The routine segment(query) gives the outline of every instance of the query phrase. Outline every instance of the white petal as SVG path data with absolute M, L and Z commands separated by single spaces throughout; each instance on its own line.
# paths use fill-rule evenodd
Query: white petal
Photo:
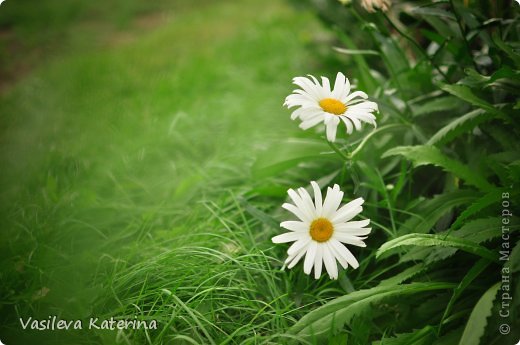
M 345 222 L 351 219 L 356 215 L 361 212 L 360 207 L 364 202 L 364 198 L 357 198 L 342 206 L 335 214 L 332 218 L 332 222 L 336 224 Z
M 316 254 L 317 247 L 317 243 L 316 241 L 312 241 L 308 247 L 304 263 L 304 273 L 309 275 L 311 271 L 314 264 L 314 262 Z
M 348 105 L 349 101 L 350 101 L 357 97 L 360 97 L 367 100 L 368 96 L 365 92 L 361 91 L 356 91 L 348 95 L 345 99 L 341 100 Z
M 321 77 L 322 81 L 323 89 L 327 94 L 331 94 L 330 83 L 328 78 L 323 76 Z
M 344 194 L 336 183 L 333 188 L 328 188 L 323 207 L 322 215 L 327 218 L 330 219 L 338 208 L 341 202 Z
M 311 181 L 311 184 L 313 188 L 314 192 L 314 201 L 316 212 L 316 216 L 319 217 L 321 216 L 322 212 L 322 206 L 323 208 L 322 199 L 322 194 L 318 184 L 314 181 Z
M 308 216 L 304 214 L 304 212 L 294 205 L 289 203 L 284 203 L 281 207 L 289 211 L 299 218 L 300 220 L 308 222 L 312 221 Z
M 343 232 L 335 231 L 333 235 L 333 238 L 338 241 L 344 243 L 360 247 L 366 247 L 366 245 L 362 240 L 361 238 L 354 235 L 345 233 Z M 364 236 L 363 239 L 365 238 Z
M 374 124 L 375 124 L 376 117 L 372 114 L 366 111 L 361 111 L 359 110 L 355 111 L 351 111 L 347 110 L 347 111 L 344 116 L 345 116 L 352 119 L 357 119 L 367 123 Z
M 339 226 L 334 226 L 334 229 L 335 233 L 343 233 L 348 235 L 357 236 L 363 236 L 367 235 L 371 232 L 372 228 L 342 228 Z
M 306 204 L 298 193 L 292 189 L 289 189 L 288 192 L 289 197 L 293 200 L 294 203 L 301 212 L 306 216 L 308 221 L 312 220 L 314 217 L 314 212 L 308 208 Z M 306 190 L 305 193 L 307 193 Z
M 305 77 L 296 77 L 293 79 L 293 83 L 299 86 L 304 90 L 313 98 L 317 100 L 321 99 L 319 90 L 317 88 L 312 82 L 312 81 Z
M 305 222 L 297 221 L 285 221 L 281 223 L 280 224 L 281 227 L 291 231 L 299 232 L 308 231 L 309 227 L 309 224 Z
M 357 260 L 351 252 L 343 245 L 336 240 L 332 239 L 328 242 L 334 246 L 335 250 L 343 257 L 346 259 L 349 265 L 356 269 L 360 266 Z
M 291 245 L 287 251 L 288 256 L 293 256 L 299 253 L 302 249 L 307 247 L 311 240 L 311 236 L 307 236 L 299 239 Z
M 360 131 L 362 127 L 361 122 L 355 117 L 346 116 L 351 120 L 351 122 L 355 125 L 353 126 L 357 129 L 356 130 Z
M 315 116 L 311 118 L 305 119 L 299 126 L 301 129 L 306 130 L 317 125 L 322 122 L 323 122 L 323 114 L 319 114 L 318 116 Z
M 346 259 L 342 256 L 330 241 L 326 243 L 330 251 L 333 255 L 335 259 L 336 260 L 337 260 L 344 269 L 347 269 L 348 267 L 348 263 Z
M 368 101 L 362 101 L 360 102 L 355 104 L 349 105 L 348 109 L 355 110 L 363 110 L 378 111 L 378 104 L 374 102 Z
M 317 91 L 319 95 L 319 99 L 322 99 L 327 97 L 327 95 L 317 79 L 312 75 L 309 74 L 308 76 L 313 80 L 315 86 L 315 90 Z
M 345 77 L 343 73 L 339 72 L 338 71 L 336 78 L 333 93 L 332 92 L 333 98 L 340 99 L 344 99 L 349 94 L 350 90 L 350 84 L 349 80 Z
M 302 234 L 298 232 L 287 232 L 289 233 L 284 233 L 280 235 L 273 237 L 272 240 L 273 243 L 283 243 L 292 242 L 297 240 L 302 237 Z
M 323 263 L 323 255 L 324 245 L 320 243 L 318 243 L 316 253 L 314 265 L 314 275 L 315 279 L 319 279 L 321 275 Z
M 370 223 L 370 219 L 366 219 L 364 220 L 358 221 L 354 221 L 348 222 L 337 226 L 341 226 L 343 228 L 360 228 L 365 227 Z
M 303 203 L 303 205 L 305 213 L 310 215 L 314 220 L 316 217 L 316 211 L 314 205 L 314 204 L 310 195 L 305 189 L 300 187 L 299 189 L 298 187 L 298 193 L 300 196 Z
M 306 108 L 302 111 L 300 116 L 299 116 L 302 121 L 305 121 L 313 119 L 317 117 L 323 119 L 324 112 L 321 108 L 317 109 L 313 107 L 314 108 Z
M 288 269 L 290 269 L 294 267 L 300 260 L 306 252 L 307 247 L 305 247 L 299 251 L 295 256 L 291 257 L 289 257 L 286 261 L 287 264 L 288 262 Z M 287 260 L 291 259 L 290 262 Z
M 337 128 L 337 124 L 332 123 L 328 123 L 326 127 L 326 132 L 327 140 L 331 142 L 334 142 L 336 137 Z
M 336 261 L 333 255 L 330 251 L 328 247 L 323 248 L 323 259 L 325 266 L 330 278 L 333 279 L 337 279 L 338 277 L 338 271 Z

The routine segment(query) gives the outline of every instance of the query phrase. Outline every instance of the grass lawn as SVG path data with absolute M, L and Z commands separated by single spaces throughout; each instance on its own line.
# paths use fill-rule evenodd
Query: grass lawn
M 269 238 L 278 231 L 277 226 L 261 209 L 277 207 L 264 195 L 286 193 L 282 188 L 269 190 L 268 175 L 252 175 L 251 166 L 267 148 L 283 149 L 284 139 L 300 131 L 280 105 L 291 89 L 290 80 L 295 75 L 323 73 L 322 58 L 312 43 L 327 36 L 312 14 L 294 9 L 286 1 L 244 1 L 208 2 L 170 7 L 166 4 L 142 17 L 131 11 L 124 17 L 106 14 L 110 9 L 99 10 L 97 21 L 84 20 L 81 10 L 60 13 L 63 20 L 48 24 L 48 31 L 67 32 L 66 36 L 45 36 L 45 23 L 39 27 L 28 17 L 18 16 L 17 33 L 24 39 L 47 43 L 42 59 L 26 58 L 31 66 L 0 95 L 0 172 L 1 280 L 0 290 L 2 295 L 0 339 L 7 344 L 112 344 L 118 341 L 124 344 L 165 343 L 169 344 L 259 342 L 278 337 L 302 312 L 298 308 L 327 297 L 327 284 L 321 284 L 322 295 L 306 296 L 311 279 L 277 271 L 284 248 L 276 256 Z M 66 320 L 113 317 L 159 321 L 157 331 L 23 331 L 18 318 L 47 319 L 51 314 Z M 17 2 L 9 0 L 0 7 L 0 13 Z M 255 199 L 255 188 L 264 190 L 263 197 Z M 59 3 L 50 2 L 49 9 L 56 9 Z M 280 178 L 279 185 L 293 184 Z

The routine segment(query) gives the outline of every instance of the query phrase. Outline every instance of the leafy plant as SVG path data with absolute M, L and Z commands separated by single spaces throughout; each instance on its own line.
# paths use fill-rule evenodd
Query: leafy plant
M 515 5 L 507 2 L 443 1 L 398 2 L 388 11 L 367 12 L 356 0 L 344 6 L 337 1 L 308 1 L 326 24 L 335 30 L 337 37 L 330 52 L 342 71 L 350 73 L 359 88 L 365 90 L 380 106 L 379 129 L 351 136 L 344 135 L 327 153 L 336 153 L 338 162 L 329 169 L 342 171 L 331 180 L 367 200 L 365 215 L 372 220 L 377 236 L 372 242 L 372 253 L 365 251 L 360 270 L 347 272 L 354 291 L 333 299 L 300 319 L 288 332 L 318 344 L 341 335 L 356 334 L 355 319 L 368 317 L 373 325 L 367 338 L 377 344 L 513 344 L 519 337 L 518 330 L 506 335 L 498 333 L 501 288 L 505 287 L 503 264 L 515 244 L 513 239 L 518 229 L 518 218 L 509 211 L 520 203 L 518 164 L 520 157 L 519 126 L 520 66 L 519 41 L 520 23 Z M 429 298 L 438 302 L 418 307 L 417 300 L 407 295 L 418 286 L 425 291 L 432 287 Z M 520 307 L 518 289 L 509 308 L 511 316 L 506 322 L 515 323 Z M 451 299 L 436 290 L 441 287 L 451 291 Z M 314 174 L 323 174 L 323 169 L 315 169 Z

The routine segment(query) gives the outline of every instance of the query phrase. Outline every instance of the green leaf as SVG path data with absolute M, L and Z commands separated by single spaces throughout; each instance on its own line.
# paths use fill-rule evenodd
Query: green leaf
M 372 74 L 370 68 L 363 55 L 357 54 L 353 55 L 353 59 L 356 65 L 357 74 L 360 82 L 360 87 L 363 87 L 364 90 L 370 93 L 374 93 L 379 87 L 379 84 Z M 358 50 L 353 40 L 347 35 L 342 31 L 338 30 L 337 32 L 340 40 L 349 49 L 354 50 Z
M 272 228 L 278 229 L 279 227 L 279 222 L 268 214 L 254 206 L 250 203 L 244 198 L 239 198 L 238 201 L 239 203 L 246 211 L 248 213 L 253 217 L 257 219 L 264 224 Z
M 252 167 L 252 173 L 254 178 L 262 178 L 274 176 L 282 172 L 294 167 L 303 162 L 328 159 L 333 159 L 332 155 L 325 155 L 321 154 L 326 148 L 323 142 L 319 141 L 299 139 L 291 139 L 284 141 L 275 143 L 265 151 L 259 154 L 255 162 Z
M 493 116 L 481 109 L 476 109 L 462 116 L 458 117 L 442 128 L 435 134 L 433 135 L 427 143 L 427 145 L 440 145 L 445 144 L 453 140 L 461 135 L 466 133 L 474 129 L 478 125 L 484 122 L 492 120 Z
M 438 236 L 445 236 L 449 235 L 473 242 L 473 243 L 478 244 L 492 240 L 501 236 L 501 218 L 497 217 L 492 218 L 487 218 L 477 219 L 467 223 L 458 230 L 454 231 L 449 230 L 438 234 Z M 455 254 L 458 249 L 450 247 L 441 247 L 433 249 L 426 247 L 416 247 L 401 257 L 399 262 L 415 261 L 413 262 L 421 261 L 425 263 L 430 263 L 443 260 Z M 515 226 L 510 226 L 510 232 L 517 231 L 519 227 Z
M 322 340 L 331 332 L 334 334 L 355 316 L 369 309 L 373 303 L 378 303 L 387 298 L 425 292 L 452 288 L 454 285 L 450 283 L 431 282 L 429 283 L 415 283 L 393 286 L 380 286 L 369 289 L 356 291 L 350 294 L 337 298 L 314 310 L 307 314 L 289 329 L 289 333 L 297 335 L 303 338 Z
M 493 73 L 492 75 L 488 76 L 483 75 L 471 68 L 465 70 L 467 77 L 463 78 L 459 83 L 469 86 L 475 86 L 484 87 L 492 85 L 499 85 L 498 80 L 504 80 L 515 85 L 517 85 L 520 78 L 520 71 L 513 70 L 510 66 L 505 65 Z
M 410 69 L 409 61 L 404 54 L 402 49 L 391 37 L 385 36 L 378 32 L 374 30 L 374 37 L 377 42 L 377 47 L 381 50 L 381 54 L 387 68 L 392 75 L 399 76 L 399 74 Z
M 498 32 L 496 32 L 492 35 L 492 39 L 496 46 L 508 55 L 511 59 L 516 65 L 518 67 L 520 67 L 520 55 L 515 52 L 507 43 L 503 41 Z
M 408 268 L 401 272 L 391 277 L 380 282 L 380 286 L 398 285 L 405 281 L 426 270 L 427 270 L 427 266 L 426 268 L 424 264 L 418 264 Z
M 492 114 L 502 118 L 508 120 L 506 114 L 499 110 L 493 105 L 474 94 L 470 88 L 464 85 L 454 85 L 442 84 L 441 89 L 471 104 L 483 109 Z
M 440 329 L 444 321 L 448 316 L 451 312 L 453 306 L 456 301 L 464 291 L 473 281 L 477 277 L 489 266 L 490 262 L 484 259 L 480 259 L 468 272 L 463 279 L 459 284 L 454 290 L 453 294 L 447 306 L 440 323 L 439 328 Z
M 490 192 L 480 198 L 476 200 L 459 215 L 456 220 L 451 227 L 452 229 L 456 229 L 460 227 L 466 219 L 489 206 L 494 204 L 495 206 L 501 198 L 502 191 L 497 189 Z
M 372 345 L 411 345 L 409 344 L 418 345 L 431 345 L 436 338 L 435 328 L 429 325 L 421 329 L 413 331 L 415 332 L 405 333 L 399 334 L 394 337 L 390 338 L 385 338 L 380 341 L 373 342 Z
M 413 210 L 414 215 L 407 219 L 399 229 L 398 234 L 405 234 L 413 232 L 418 233 L 428 233 L 440 219 L 447 214 L 452 211 L 452 209 L 459 206 L 466 205 L 474 201 L 479 195 L 481 194 L 470 190 L 456 190 L 451 192 L 446 192 L 442 194 L 438 195 L 431 199 L 423 201 Z M 425 217 L 420 215 L 428 215 Z
M 519 271 L 520 271 L 520 241 L 518 241 L 512 251 L 509 257 L 508 264 L 511 269 L 511 273 L 515 273 Z
M 493 252 L 488 249 L 473 242 L 465 239 L 458 238 L 454 236 L 415 233 L 402 236 L 384 243 L 376 252 L 376 258 L 378 258 L 382 255 L 400 247 L 405 246 L 436 247 L 450 247 L 462 250 L 472 254 L 474 254 L 493 261 L 498 261 L 498 257 L 497 253 Z
M 479 300 L 472 311 L 469 318 L 459 343 L 459 345 L 476 345 L 480 343 L 480 339 L 484 333 L 487 323 L 487 319 L 491 314 L 494 300 L 498 290 L 500 287 L 500 281 L 486 291 Z
M 502 234 L 502 217 L 491 217 L 489 218 L 485 218 L 477 219 L 467 223 L 458 230 L 451 232 L 451 235 L 469 240 L 476 243 L 482 243 L 500 237 Z M 518 222 L 518 217 L 512 216 L 508 226 L 510 233 L 518 231 L 520 229 L 520 225 Z M 442 234 L 449 234 L 451 230 L 441 233 Z
M 447 96 L 443 97 L 440 97 L 429 100 L 426 103 L 418 105 L 413 105 L 412 110 L 413 108 L 413 116 L 417 117 L 437 112 L 452 110 L 460 108 L 462 102 L 458 98 L 451 96 Z
M 488 182 L 478 173 L 473 171 L 469 168 L 458 161 L 447 157 L 437 148 L 432 146 L 419 145 L 417 146 L 401 146 L 389 150 L 382 155 L 382 158 L 395 155 L 401 155 L 412 161 L 415 167 L 430 164 L 441 167 L 445 170 L 466 181 L 466 183 L 486 191 L 493 189 L 493 186 Z
M 417 14 L 419 14 L 425 16 L 433 16 L 448 19 L 454 21 L 456 20 L 455 15 L 454 17 L 453 13 L 447 11 L 439 8 L 425 7 L 417 7 L 412 10 L 412 13 Z

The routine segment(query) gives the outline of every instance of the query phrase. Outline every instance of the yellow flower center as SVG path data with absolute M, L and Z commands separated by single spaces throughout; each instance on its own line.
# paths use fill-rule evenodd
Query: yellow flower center
M 319 101 L 319 103 L 320 107 L 326 112 L 337 115 L 342 115 L 347 109 L 346 105 L 339 101 L 339 100 L 331 98 L 326 98 Z
M 313 221 L 310 226 L 310 234 L 313 240 L 320 242 L 324 242 L 330 239 L 333 233 L 334 228 L 332 223 L 328 219 L 324 218 L 318 218 Z

